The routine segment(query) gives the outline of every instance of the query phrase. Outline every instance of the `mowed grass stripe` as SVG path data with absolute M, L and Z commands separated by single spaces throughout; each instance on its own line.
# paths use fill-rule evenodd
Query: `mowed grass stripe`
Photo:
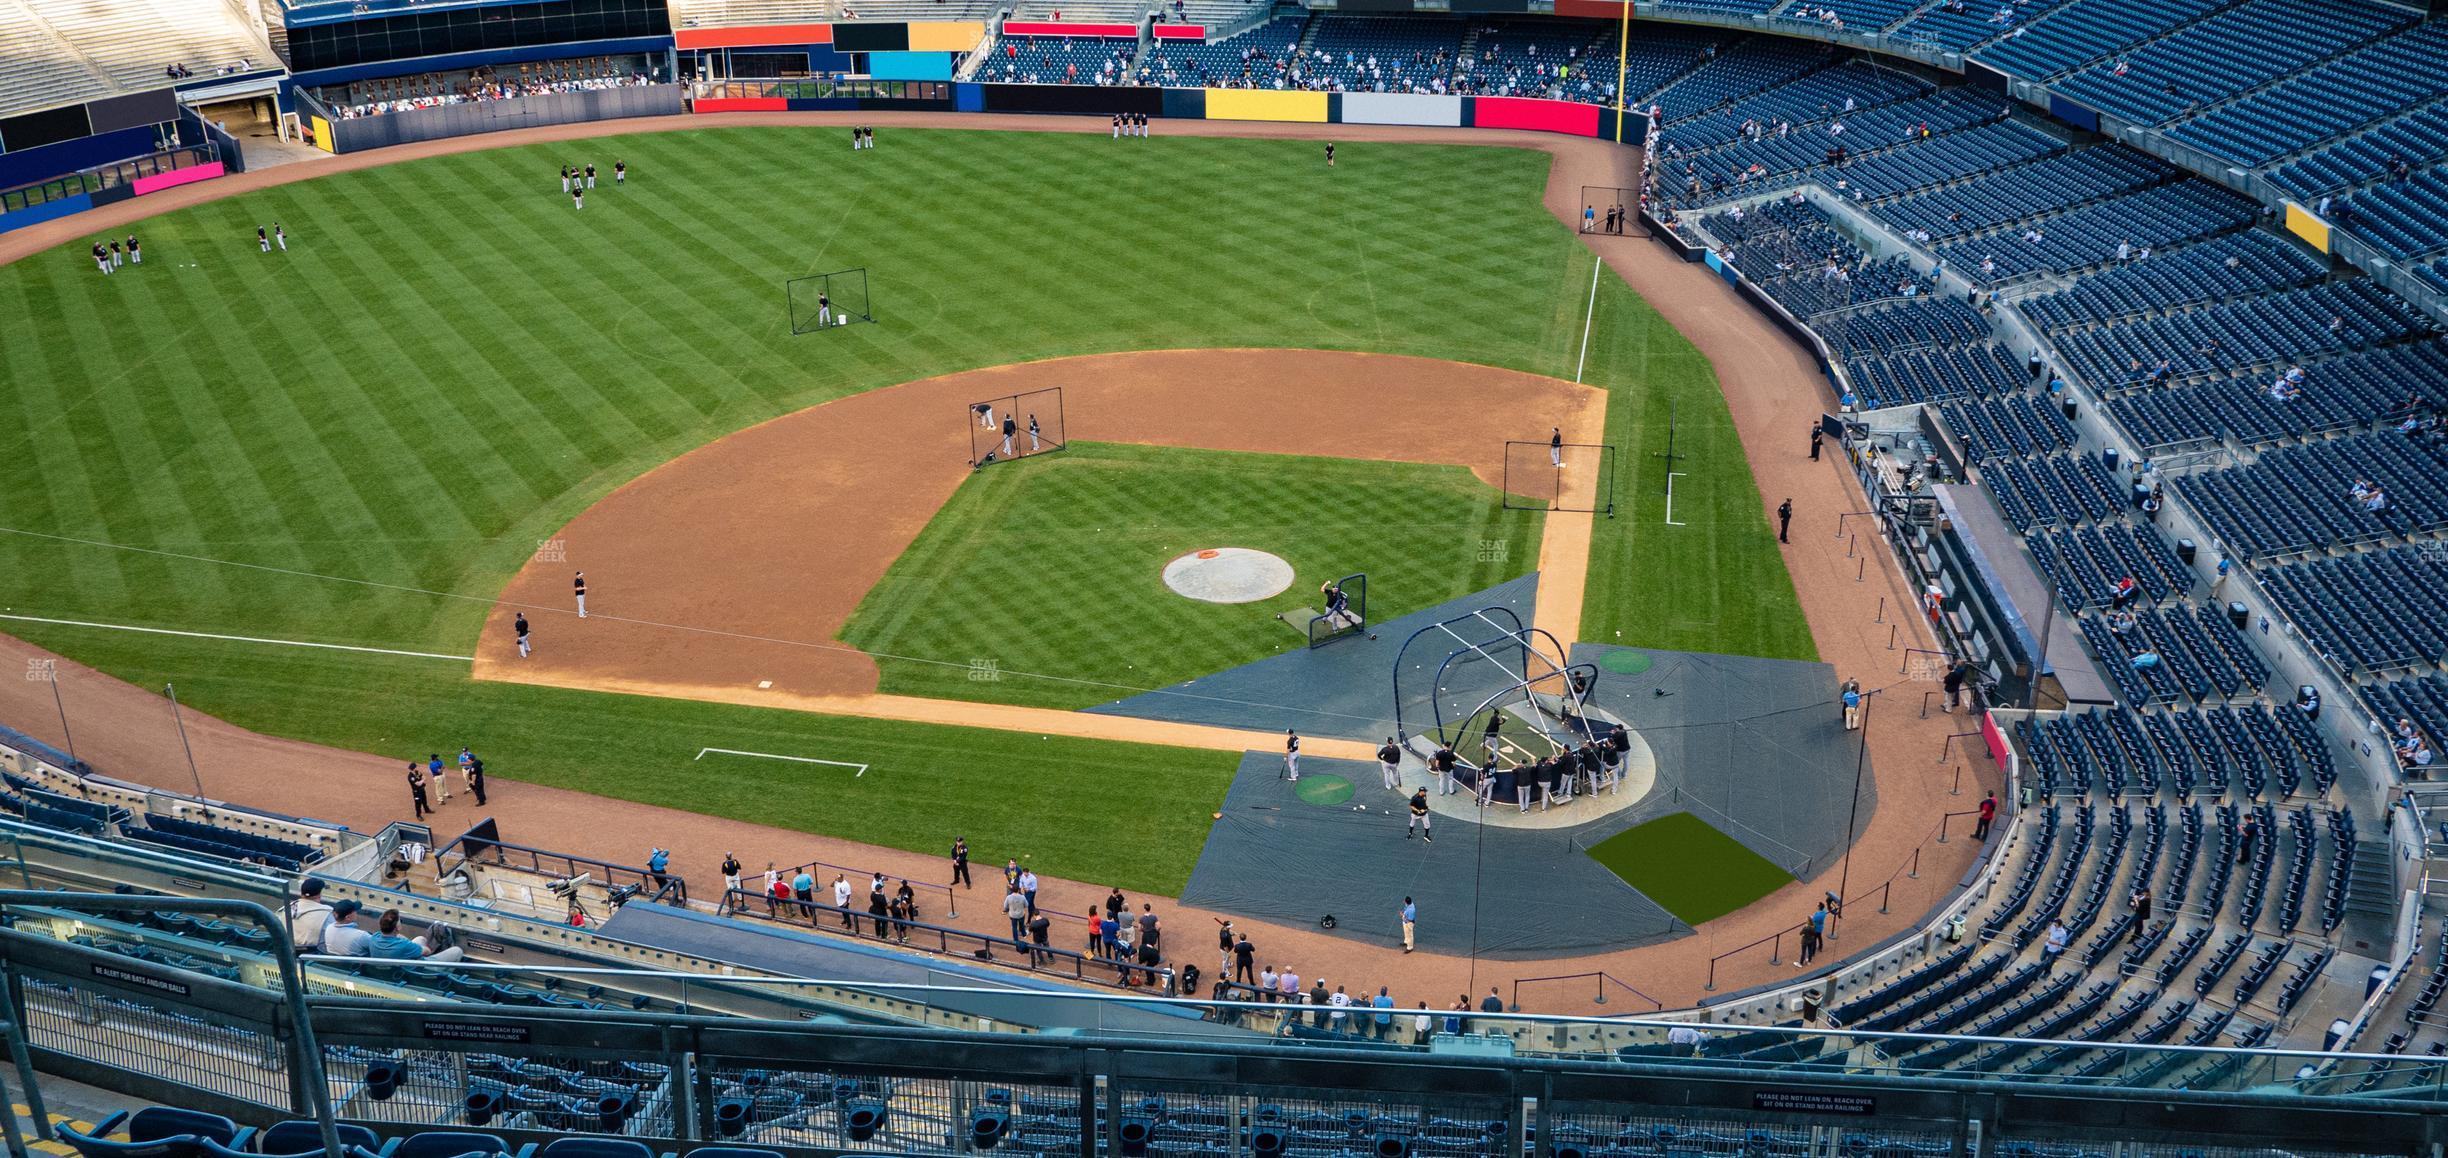
M 1315 602 L 1318 584 L 1354 571 L 1371 573 L 1371 614 L 1388 619 L 1513 578 L 1533 565 L 1541 515 L 1503 509 L 1495 492 L 1458 467 L 1076 443 L 1064 453 L 991 467 L 972 476 L 864 602 L 842 636 L 880 655 L 994 662 L 1005 678 L 973 681 L 966 671 L 885 659 L 885 690 L 1078 708 L 1275 654 L 1298 641 L 1273 615 Z M 1173 593 L 1161 580 L 1165 564 L 1194 550 L 1228 545 L 1278 553 L 1296 570 L 1291 588 L 1264 601 L 1234 606 L 1198 603 Z

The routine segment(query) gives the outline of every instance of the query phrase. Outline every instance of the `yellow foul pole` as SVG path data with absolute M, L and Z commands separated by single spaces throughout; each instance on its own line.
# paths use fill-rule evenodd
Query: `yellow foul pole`
M 1633 8 L 1633 0 L 1622 0 L 1621 22 L 1619 29 L 1619 66 L 1616 98 L 1618 114 L 1615 129 L 1615 143 L 1621 144 L 1623 140 L 1623 125 L 1627 95 L 1624 90 L 1627 71 L 1628 39 L 1629 23 Z

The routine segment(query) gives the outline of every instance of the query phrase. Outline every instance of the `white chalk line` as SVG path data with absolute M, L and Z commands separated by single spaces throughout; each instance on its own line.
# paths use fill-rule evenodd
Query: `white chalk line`
M 865 771 L 869 769 L 869 764 L 713 747 L 706 747 L 700 749 L 693 761 L 700 760 L 709 753 L 769 759 L 812 764 L 857 768 L 854 778 L 863 777 Z
M 361 653 L 472 662 L 475 657 L 384 648 L 268 638 L 51 618 L 0 613 L 0 620 L 5 620 L 122 631 L 160 635 Z
M 1669 472 L 1668 477 L 1665 512 L 1665 524 L 1672 526 L 1683 526 L 1687 524 L 1672 519 L 1673 487 L 1673 479 L 1684 475 L 1689 472 Z
M 1588 307 L 1585 313 L 1585 327 L 1574 381 L 1577 385 L 1582 382 L 1586 364 L 1587 349 L 1594 317 L 1595 300 L 1599 284 L 1599 277 L 1604 268 L 1604 263 L 1601 258 L 1595 262 Z

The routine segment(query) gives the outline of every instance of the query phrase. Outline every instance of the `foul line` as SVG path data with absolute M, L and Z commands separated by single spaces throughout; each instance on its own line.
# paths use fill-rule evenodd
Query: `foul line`
M 1676 477 L 1680 477 L 1689 472 L 1669 472 L 1667 479 L 1667 486 L 1665 510 L 1665 524 L 1672 526 L 1683 526 L 1687 524 L 1672 519 L 1673 484 L 1672 480 Z
M 17 621 L 113 630 L 181 637 L 399 656 L 473 662 L 473 656 L 432 653 L 382 648 L 189 631 L 130 625 L 69 620 L 0 613 L 0 619 Z
M 1599 276 L 1604 268 L 1603 259 L 1597 259 L 1594 264 L 1593 275 L 1588 307 L 1585 313 L 1585 328 L 1574 380 L 1576 384 L 1582 383 L 1586 362 L 1587 348 L 1593 321 L 1595 300 L 1599 284 Z
M 705 754 L 711 753 L 780 760 L 803 763 L 857 768 L 854 778 L 862 777 L 870 765 L 858 763 L 711 747 L 701 748 L 694 760 L 701 760 Z

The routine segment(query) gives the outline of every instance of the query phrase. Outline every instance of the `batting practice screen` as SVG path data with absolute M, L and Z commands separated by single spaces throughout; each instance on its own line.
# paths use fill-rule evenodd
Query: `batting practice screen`
M 994 462 L 1059 451 L 1067 444 L 1062 391 L 1058 386 L 969 403 L 963 417 L 968 433 L 970 466 L 977 469 Z
M 1614 476 L 1617 449 L 1611 444 L 1564 443 L 1560 449 L 1547 442 L 1511 441 L 1506 442 L 1502 486 L 1505 508 L 1614 514 Z
M 847 324 L 853 321 L 873 323 L 874 319 L 866 269 L 858 268 L 789 279 L 786 286 L 793 335 Z
M 1574 225 L 1584 233 L 1610 233 L 1631 236 L 1647 236 L 1638 223 L 1639 189 L 1627 187 L 1581 186 L 1583 215 Z M 1610 226 L 1610 213 L 1614 218 Z

